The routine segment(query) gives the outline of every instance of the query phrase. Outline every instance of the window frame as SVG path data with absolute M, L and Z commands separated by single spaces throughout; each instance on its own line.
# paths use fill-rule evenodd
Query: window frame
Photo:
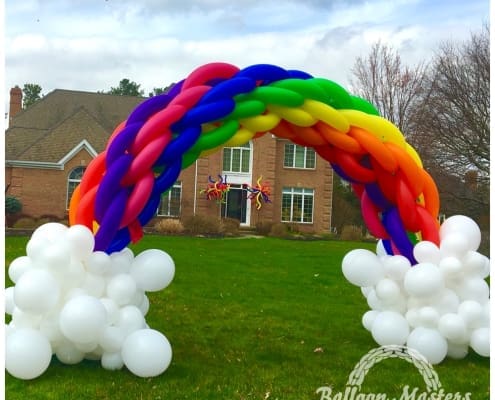
M 310 147 L 302 146 L 298 145 L 294 143 L 284 143 L 284 157 L 283 164 L 284 168 L 295 169 L 316 170 L 316 153 L 314 149 Z M 298 166 L 297 163 L 298 149 L 303 149 L 303 166 Z M 312 152 L 312 158 L 313 166 L 308 166 L 308 160 L 311 160 L 308 156 L 308 152 Z M 291 148 L 291 152 L 290 161 L 288 158 L 289 148 Z
M 182 181 L 176 181 L 168 191 L 164 193 L 162 193 L 159 205 L 156 212 L 156 217 L 160 217 L 179 218 L 181 214 L 182 208 Z M 178 209 L 177 215 L 171 213 L 172 193 L 174 189 L 179 189 L 178 204 L 179 204 Z M 162 203 L 165 196 L 168 200 L 167 209 L 167 213 L 163 214 L 160 213 L 162 209 Z
M 80 165 L 75 167 L 69 172 L 69 173 L 67 177 L 66 196 L 66 210 L 69 210 L 70 206 L 70 201 L 74 192 L 77 186 L 81 183 L 83 175 L 86 170 L 85 166 Z M 82 170 L 79 177 L 73 177 L 74 174 L 78 172 L 75 171 L 80 171 Z M 73 185 L 72 189 L 71 185 Z
M 288 223 L 310 224 L 314 224 L 314 210 L 315 190 L 312 188 L 284 187 L 282 189 L 281 214 L 281 222 Z M 284 199 L 288 194 L 290 197 L 290 210 L 289 214 L 288 219 L 284 219 Z M 295 196 L 301 196 L 301 204 L 300 217 L 296 217 L 294 208 L 295 202 L 294 200 Z M 305 221 L 305 209 L 309 204 L 311 208 L 311 216 L 310 220 Z M 310 201 L 310 204 L 307 202 Z
M 248 142 L 243 145 L 230 147 L 225 147 L 222 152 L 222 169 L 223 173 L 236 174 L 242 174 L 247 175 L 251 173 L 252 169 L 252 146 L 251 142 Z M 233 163 L 234 165 L 234 158 L 233 156 L 235 151 L 239 151 L 239 166 L 238 170 L 234 170 Z M 243 170 L 244 163 L 247 163 L 247 170 Z M 226 159 L 227 151 L 229 153 L 228 160 L 228 164 Z M 226 165 L 228 168 L 226 169 Z

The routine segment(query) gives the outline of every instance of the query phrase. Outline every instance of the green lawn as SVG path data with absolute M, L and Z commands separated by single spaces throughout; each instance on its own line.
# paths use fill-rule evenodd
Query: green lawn
M 74 366 L 66 366 L 54 359 L 48 370 L 40 377 L 32 381 L 19 380 L 6 373 L 6 399 L 55 399 L 272 399 L 286 400 L 319 399 L 316 390 L 322 386 L 332 386 L 335 392 L 343 391 L 350 372 L 363 356 L 377 345 L 361 324 L 361 317 L 367 306 L 359 290 L 347 282 L 341 272 L 341 259 L 352 248 L 373 248 L 371 244 L 333 241 L 296 241 L 271 238 L 254 239 L 214 239 L 179 237 L 163 237 L 148 235 L 134 248 L 135 254 L 147 248 L 161 248 L 172 256 L 176 264 L 176 276 L 171 285 L 162 292 L 150 294 L 151 308 L 146 320 L 150 326 L 164 333 L 171 342 L 174 354 L 172 364 L 162 376 L 145 379 L 136 377 L 125 369 L 112 372 L 104 370 L 96 361 L 87 361 Z M 435 368 L 446 392 L 472 393 L 470 399 L 487 399 L 489 395 L 489 360 L 471 353 L 465 360 L 448 360 Z M 386 393 L 399 399 L 404 385 L 426 387 L 416 368 L 404 361 L 389 358 L 371 369 L 365 380 L 363 392 Z M 6 237 L 6 265 L 25 252 L 26 238 Z M 6 274 L 7 285 L 11 285 Z

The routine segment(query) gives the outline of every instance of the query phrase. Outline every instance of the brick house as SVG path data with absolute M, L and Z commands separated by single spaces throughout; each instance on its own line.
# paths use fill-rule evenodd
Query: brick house
M 227 148 L 205 158 L 201 158 L 182 172 L 173 188 L 164 195 L 156 216 L 163 217 L 181 218 L 197 214 L 219 215 L 239 219 L 242 226 L 255 226 L 258 221 L 296 223 L 300 231 L 315 232 L 329 231 L 331 226 L 333 172 L 323 159 L 317 157 L 312 149 L 302 147 L 267 134 L 240 147 Z M 19 198 L 23 205 L 23 214 L 36 218 L 47 216 L 60 219 L 67 218 L 68 203 L 72 192 L 80 180 L 86 166 L 105 147 L 106 141 L 116 125 L 127 117 L 130 112 L 143 98 L 57 89 L 51 92 L 26 110 L 21 110 L 22 92 L 18 87 L 11 89 L 9 127 L 5 133 L 5 156 L 6 194 Z M 247 199 L 248 193 L 242 184 L 255 184 L 260 175 L 271 186 L 271 203 L 266 204 L 259 210 Z M 224 204 L 206 200 L 205 195 L 199 192 L 207 187 L 209 175 L 214 179 L 219 175 L 225 177 L 231 186 Z

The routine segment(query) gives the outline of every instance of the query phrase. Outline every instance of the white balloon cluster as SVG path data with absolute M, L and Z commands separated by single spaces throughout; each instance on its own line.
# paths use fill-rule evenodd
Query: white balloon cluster
M 175 264 L 167 253 L 156 249 L 146 250 L 135 257 L 129 248 L 110 254 L 94 250 L 94 236 L 89 229 L 81 225 L 68 227 L 57 223 L 48 223 L 38 228 L 33 234 L 26 247 L 26 256 L 19 257 L 10 264 L 8 273 L 15 286 L 5 289 L 6 312 L 12 316 L 11 322 L 6 326 L 5 366 L 10 374 L 21 379 L 32 379 L 38 377 L 48 368 L 53 354 L 64 364 L 76 364 L 85 359 L 101 360 L 103 368 L 111 370 L 120 369 L 125 365 L 133 374 L 143 377 L 157 376 L 165 371 L 171 362 L 172 352 L 170 344 L 163 334 L 148 327 L 145 317 L 149 309 L 149 301 L 146 293 L 162 290 L 170 284 L 175 274 Z
M 412 266 L 407 258 L 399 255 L 391 256 L 386 253 L 380 241 L 376 253 L 361 249 L 351 251 L 343 258 L 342 267 L 344 275 L 352 284 L 359 286 L 371 309 L 363 315 L 362 323 L 379 345 L 406 345 L 419 351 L 433 364 L 440 363 L 447 356 L 457 359 L 465 358 L 469 346 L 478 354 L 489 358 L 490 336 L 489 322 L 490 318 L 489 287 L 486 281 L 490 271 L 490 259 L 477 252 L 481 239 L 480 229 L 473 220 L 465 216 L 457 215 L 446 220 L 440 227 L 440 247 L 429 241 L 418 242 L 414 248 L 414 256 L 419 263 Z

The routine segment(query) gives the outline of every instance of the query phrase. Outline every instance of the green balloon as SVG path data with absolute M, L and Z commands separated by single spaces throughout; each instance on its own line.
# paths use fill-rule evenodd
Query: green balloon
M 304 97 L 300 94 L 292 90 L 274 86 L 262 86 L 253 90 L 251 93 L 242 95 L 247 99 L 258 100 L 266 104 L 277 105 L 289 107 L 298 107 L 304 103 Z
M 364 99 L 356 96 L 351 96 L 353 104 L 351 108 L 355 110 L 358 110 L 364 112 L 368 114 L 380 116 L 380 114 L 378 111 L 371 103 Z
M 236 105 L 233 111 L 229 115 L 224 118 L 227 120 L 235 120 L 247 118 L 255 116 L 260 115 L 265 111 L 266 107 L 265 103 L 258 100 L 254 100 L 244 99 L 245 95 L 238 95 L 234 100 L 236 101 Z
M 271 86 L 287 89 L 295 92 L 300 94 L 304 99 L 308 98 L 322 102 L 328 104 L 328 97 L 324 90 L 314 81 L 314 78 L 305 80 L 299 79 L 287 79 L 278 81 L 271 84 Z
M 314 78 L 313 81 L 320 87 L 324 90 L 328 98 L 326 103 L 336 109 L 353 109 L 353 101 L 351 96 L 343 87 L 336 83 L 332 81 L 322 78 Z
M 221 145 L 231 138 L 238 130 L 240 125 L 238 121 L 230 120 L 225 122 L 219 127 L 207 132 L 202 133 L 196 143 L 192 147 L 189 151 L 195 152 L 199 151 L 200 152 L 217 147 Z

